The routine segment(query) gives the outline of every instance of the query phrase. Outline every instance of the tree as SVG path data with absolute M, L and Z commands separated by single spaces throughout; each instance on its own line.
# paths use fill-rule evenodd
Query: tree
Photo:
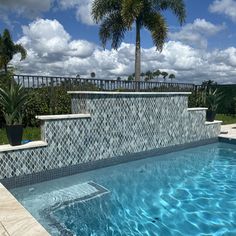
M 134 79 L 135 78 L 131 75 L 129 75 L 127 79 L 129 81 L 133 81 Z
M 141 29 L 146 28 L 150 31 L 154 44 L 159 51 L 162 50 L 167 34 L 167 26 L 165 18 L 161 15 L 161 11 L 169 9 L 176 15 L 181 25 L 184 21 L 186 16 L 184 0 L 113 0 L 109 1 L 105 0 L 94 0 L 92 6 L 92 17 L 96 23 L 101 23 L 99 33 L 100 39 L 104 47 L 109 39 L 111 43 L 112 48 L 117 49 L 124 37 L 127 31 L 131 30 L 132 26 L 135 25 L 136 35 L 135 64 L 135 80 L 140 82 L 141 60 Z
M 27 54 L 27 52 L 25 48 L 20 44 L 14 44 L 14 43 L 11 37 L 10 33 L 6 28 L 1 36 L 0 34 L 0 68 L 4 69 L 5 73 L 5 75 L 8 71 L 8 67 L 7 69 L 8 64 L 13 58 L 14 55 L 18 53 L 22 54 L 21 55 L 21 60 L 23 60 L 26 58 Z
M 92 78 L 95 78 L 96 76 L 95 72 L 91 72 L 91 74 L 90 74 Z
M 169 80 L 170 78 L 172 83 L 172 80 L 176 78 L 174 74 L 170 74 L 169 76 Z
M 140 75 L 141 75 L 142 81 L 143 79 L 145 75 L 146 74 L 142 72 Z
M 157 70 L 153 72 L 153 76 L 156 80 L 156 77 L 158 80 L 158 78 L 161 74 L 160 70 Z
M 122 78 L 118 76 L 117 79 L 117 81 L 121 81 L 122 79 Z
M 152 80 L 153 78 L 153 73 L 151 71 L 147 71 L 146 74 L 146 78 L 149 78 L 146 80 Z
M 168 73 L 164 71 L 165 72 L 161 72 L 161 74 L 163 77 L 164 81 L 166 81 L 166 77 L 168 76 Z

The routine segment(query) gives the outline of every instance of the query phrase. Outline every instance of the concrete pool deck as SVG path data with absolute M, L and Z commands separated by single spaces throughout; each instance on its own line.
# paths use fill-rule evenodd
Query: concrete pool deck
M 50 235 L 36 220 L 15 198 L 1 183 L 0 186 L 0 236 L 50 236 Z
M 234 139 L 236 140 L 236 124 L 232 124 L 228 125 L 222 125 L 221 128 L 221 132 L 219 136 L 220 138 L 224 138 L 229 139 L 229 140 Z

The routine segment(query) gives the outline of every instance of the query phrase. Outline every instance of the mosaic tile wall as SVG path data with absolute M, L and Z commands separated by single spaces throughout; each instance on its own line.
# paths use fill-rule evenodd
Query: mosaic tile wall
M 45 121 L 42 126 L 42 136 L 48 144 L 48 147 L 43 147 L 24 150 L 0 152 L 0 180 L 6 178 L 25 175 L 58 168 L 76 165 L 93 161 L 121 156 L 132 153 L 151 150 L 158 148 L 188 143 L 217 137 L 220 131 L 220 124 L 205 125 L 205 111 L 187 111 L 187 104 L 188 99 L 186 95 L 163 96 L 157 95 L 73 95 L 72 102 L 72 107 L 73 113 L 90 113 L 92 118 Z

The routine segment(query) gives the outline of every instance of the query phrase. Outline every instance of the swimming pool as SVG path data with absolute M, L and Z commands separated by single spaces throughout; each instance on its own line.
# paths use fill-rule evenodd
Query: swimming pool
M 236 235 L 236 145 L 220 143 L 213 144 L 132 162 L 88 172 L 42 183 L 10 190 L 14 195 L 52 235 L 96 235 L 100 236 L 123 235 Z

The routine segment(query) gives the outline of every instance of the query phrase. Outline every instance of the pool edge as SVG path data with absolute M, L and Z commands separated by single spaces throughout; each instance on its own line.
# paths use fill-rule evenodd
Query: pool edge
M 103 159 L 91 162 L 83 163 L 71 166 L 54 169 L 26 175 L 9 178 L 1 179 L 0 181 L 6 188 L 10 189 L 38 183 L 55 179 L 68 176 L 77 174 L 93 170 L 107 167 L 119 164 L 143 159 L 148 158 L 154 156 L 158 156 L 174 152 L 196 147 L 215 143 L 219 142 L 219 138 L 214 138 L 210 139 L 194 142 L 177 145 L 145 151 L 137 153 L 127 154 L 124 156 L 119 156 L 112 158 L 107 159 Z

